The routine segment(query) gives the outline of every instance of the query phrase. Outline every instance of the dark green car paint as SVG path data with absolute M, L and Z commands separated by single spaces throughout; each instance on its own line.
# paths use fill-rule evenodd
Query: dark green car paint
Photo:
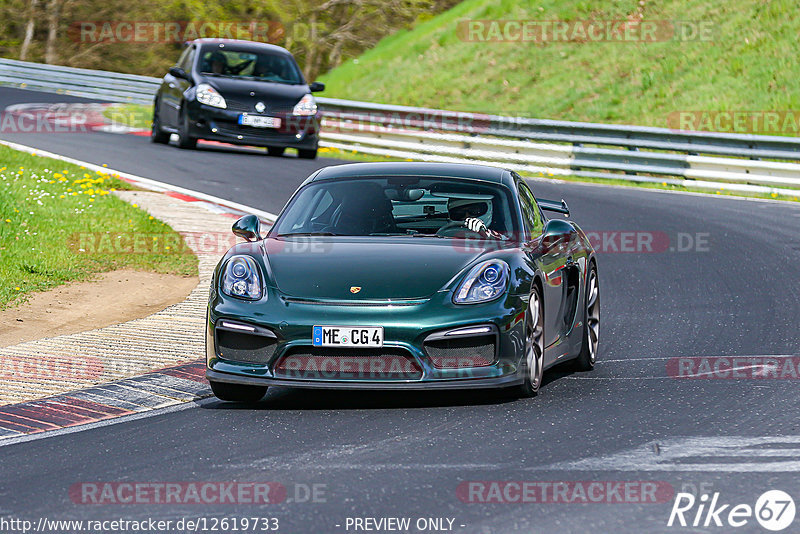
M 589 262 L 596 261 L 589 239 L 574 223 L 558 219 L 544 221 L 544 230 L 538 235 L 523 234 L 508 242 L 383 236 L 267 237 L 251 242 L 237 244 L 226 253 L 214 272 L 208 305 L 206 347 L 209 380 L 254 385 L 282 385 L 312 387 L 434 388 L 506 386 L 520 383 L 524 343 L 524 314 L 534 282 L 543 290 L 545 315 L 545 368 L 579 355 L 584 317 L 585 279 Z M 296 380 L 273 377 L 273 366 L 291 347 L 310 346 L 312 326 L 317 325 L 383 326 L 385 347 L 404 347 L 414 356 L 424 375 L 416 380 Z M 498 335 L 497 359 L 492 365 L 462 369 L 440 369 L 432 365 L 423 348 L 423 340 L 432 333 L 476 325 L 495 325 Z M 514 173 L 500 169 L 469 165 L 403 163 L 370 164 L 333 166 L 316 172 L 298 190 L 314 180 L 391 175 L 457 177 L 470 180 L 496 181 L 516 193 L 522 179 Z M 222 358 L 215 345 L 215 327 L 221 319 L 268 329 L 278 338 L 277 350 L 268 364 L 239 363 Z M 466 305 L 453 303 L 453 293 L 472 265 L 493 258 L 504 260 L 511 268 L 508 290 L 494 301 Z M 248 301 L 225 295 L 219 289 L 220 268 L 234 255 L 251 255 L 262 274 L 263 296 L 259 301 Z M 518 227 L 523 228 L 521 207 L 517 206 Z M 356 295 L 350 291 L 351 285 L 363 288 Z M 251 220 L 244 226 L 257 233 Z

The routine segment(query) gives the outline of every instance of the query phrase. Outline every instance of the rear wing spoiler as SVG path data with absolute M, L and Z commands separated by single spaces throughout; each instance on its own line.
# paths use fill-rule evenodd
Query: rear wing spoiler
M 540 208 L 543 210 L 565 214 L 568 218 L 570 211 L 565 200 L 558 201 L 536 198 L 536 201 Z

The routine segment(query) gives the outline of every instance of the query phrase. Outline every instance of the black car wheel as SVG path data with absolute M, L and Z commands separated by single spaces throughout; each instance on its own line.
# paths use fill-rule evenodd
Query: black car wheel
M 600 317 L 600 309 L 599 286 L 596 266 L 591 263 L 586 281 L 585 298 L 584 300 L 585 304 L 584 309 L 585 311 L 581 350 L 578 357 L 575 361 L 576 370 L 585 371 L 592 370 L 595 364 L 597 355 Z
M 264 386 L 254 386 L 216 382 L 210 382 L 212 391 L 217 398 L 224 401 L 234 402 L 253 403 L 257 402 L 263 398 L 267 391 L 268 387 Z
M 544 308 L 540 290 L 538 286 L 534 286 L 529 299 L 528 309 L 525 314 L 525 341 L 524 356 L 522 362 L 524 374 L 524 382 L 519 388 L 520 395 L 526 397 L 532 397 L 537 395 L 543 379 L 544 353 Z
M 179 137 L 178 142 L 178 147 L 182 149 L 194 149 L 197 145 L 197 139 L 189 135 L 189 120 L 182 106 L 180 113 L 178 133 Z
M 285 150 L 285 147 L 267 147 L 267 155 L 275 157 L 282 156 Z
M 317 155 L 317 149 L 298 149 L 298 157 L 302 159 L 316 159 Z
M 158 107 L 154 108 L 154 113 L 152 121 L 151 134 L 150 138 L 153 143 L 163 144 L 167 144 L 169 141 L 170 135 L 168 132 L 164 132 L 161 128 L 160 121 L 158 117 Z

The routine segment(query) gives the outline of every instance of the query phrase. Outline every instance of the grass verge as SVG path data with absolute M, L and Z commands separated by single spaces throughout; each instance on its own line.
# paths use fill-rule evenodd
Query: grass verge
M 680 111 L 753 112 L 799 110 L 800 96 L 797 85 L 800 18 L 788 14 L 797 12 L 794 0 L 731 0 L 725 3 L 708 0 L 598 0 L 591 2 L 548 0 L 521 2 L 514 0 L 466 0 L 408 31 L 400 31 L 387 37 L 355 59 L 350 60 L 319 78 L 326 83 L 326 96 L 452 110 L 549 119 L 671 127 L 669 118 Z M 685 30 L 653 40 L 580 39 L 573 32 L 560 38 L 499 42 L 497 34 L 481 31 L 477 40 L 465 39 L 462 24 L 477 21 L 483 29 L 492 27 L 484 21 L 538 22 L 567 21 L 580 26 L 580 21 L 647 21 L 664 28 L 680 27 Z M 749 122 L 726 131 L 800 136 L 796 120 L 769 131 L 749 130 Z
M 111 193 L 116 190 L 132 189 L 128 184 L 107 173 L 92 172 L 80 166 L 21 152 L 0 145 L 0 273 L 0 310 L 19 303 L 32 292 L 43 291 L 68 282 L 89 279 L 93 274 L 123 268 L 129 268 L 168 274 L 193 275 L 197 274 L 197 258 L 184 246 L 157 246 L 163 242 L 183 244 L 182 237 L 168 226 L 137 207 L 127 203 Z M 134 236 L 145 237 L 150 241 L 137 249 L 119 245 L 124 242 L 131 243 Z M 81 250 L 81 242 L 100 244 L 92 250 Z

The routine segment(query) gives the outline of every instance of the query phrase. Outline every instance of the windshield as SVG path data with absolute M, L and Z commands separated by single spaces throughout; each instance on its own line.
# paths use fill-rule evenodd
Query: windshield
M 305 83 L 301 73 L 296 64 L 290 56 L 265 52 L 240 51 L 216 48 L 203 50 L 199 65 L 201 72 L 208 75 L 252 79 L 293 85 Z
M 481 238 L 510 239 L 517 230 L 512 198 L 506 188 L 498 185 L 456 179 L 421 177 L 386 177 L 382 178 L 362 178 L 312 183 L 302 189 L 292 201 L 270 232 L 270 236 L 305 235 L 328 235 L 369 236 L 388 235 L 451 238 Z

